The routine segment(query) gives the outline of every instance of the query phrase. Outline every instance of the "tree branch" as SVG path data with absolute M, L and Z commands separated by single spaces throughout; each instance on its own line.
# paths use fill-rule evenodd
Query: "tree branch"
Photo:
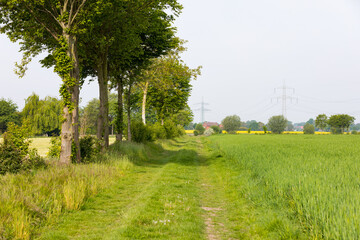
M 82 2 L 76 11 L 76 12 L 70 22 L 69 26 L 73 25 L 72 24 L 75 20 L 78 14 L 83 7 L 87 0 L 83 0 Z

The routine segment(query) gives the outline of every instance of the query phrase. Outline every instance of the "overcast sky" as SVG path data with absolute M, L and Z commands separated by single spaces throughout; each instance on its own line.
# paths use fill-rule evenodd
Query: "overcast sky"
M 188 50 L 182 57 L 190 67 L 203 66 L 202 74 L 193 85 L 193 92 L 189 102 L 190 107 L 194 110 L 199 108 L 203 97 L 210 111 L 205 113 L 205 120 L 220 122 L 225 116 L 236 114 L 244 121 L 253 119 L 265 122 L 272 116 L 282 114 L 281 89 L 273 90 L 283 86 L 284 82 L 290 88 L 286 94 L 294 99 L 287 101 L 287 117 L 290 121 L 299 122 L 314 118 L 321 113 L 331 114 L 346 113 L 356 117 L 356 122 L 360 122 L 360 4 L 356 0 L 224 0 L 180 0 L 184 7 L 183 13 L 176 22 L 179 37 L 188 41 Z M 26 76 L 20 80 L 13 72 L 15 62 L 21 59 L 18 45 L 10 42 L 5 35 L 0 35 L 0 97 L 9 98 L 16 102 L 21 109 L 24 105 L 24 99 L 33 92 L 43 97 L 48 95 L 58 97 L 60 80 L 51 70 L 41 68 L 36 59 L 32 62 Z M 99 96 L 96 83 L 83 86 L 81 97 L 84 104 L 91 99 Z M 200 122 L 200 111 L 195 111 L 195 122 Z

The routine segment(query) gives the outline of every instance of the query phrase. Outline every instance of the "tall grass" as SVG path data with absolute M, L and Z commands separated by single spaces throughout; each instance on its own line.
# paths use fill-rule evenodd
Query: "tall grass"
M 360 232 L 360 159 L 359 136 L 298 136 L 284 135 L 256 136 L 215 136 L 210 139 L 240 172 L 245 171 L 252 173 L 250 181 L 262 186 L 264 193 L 260 199 L 251 199 L 256 202 L 269 202 L 275 199 L 284 200 L 295 217 L 306 227 L 314 239 L 359 239 Z
M 47 169 L 39 170 L 35 172 L 24 174 L 8 174 L 0 177 L 0 239 L 31 239 L 36 233 L 41 226 L 54 220 L 62 213 L 66 211 L 72 211 L 80 209 L 88 198 L 96 194 L 103 189 L 114 183 L 128 171 L 132 169 L 133 164 L 127 155 L 120 155 L 118 150 L 113 149 L 104 155 L 101 163 L 96 163 L 81 165 L 62 166 L 52 162 Z M 141 147 L 128 145 L 122 149 Z M 136 158 L 135 153 L 130 158 Z

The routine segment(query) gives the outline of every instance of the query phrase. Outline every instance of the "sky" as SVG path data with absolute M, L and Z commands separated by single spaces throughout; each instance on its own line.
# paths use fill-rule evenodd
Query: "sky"
M 271 116 L 283 114 L 283 85 L 288 88 L 286 92 L 286 117 L 293 122 L 302 122 L 323 113 L 329 116 L 335 114 L 349 114 L 357 118 L 355 122 L 360 122 L 360 3 L 356 0 L 225 0 L 180 0 L 184 7 L 183 11 L 175 23 L 179 37 L 188 41 L 186 45 L 188 49 L 182 56 L 186 64 L 193 68 L 202 66 L 202 74 L 193 84 L 193 91 L 188 103 L 195 113 L 194 122 L 201 122 L 200 104 L 203 98 L 207 109 L 204 120 L 221 122 L 228 115 L 239 115 L 242 121 L 253 120 L 261 121 L 266 123 Z M 48 95 L 58 97 L 60 80 L 52 69 L 41 68 L 37 58 L 33 60 L 25 77 L 20 80 L 14 73 L 14 63 L 22 59 L 18 44 L 9 41 L 5 35 L 0 35 L 0 98 L 12 99 L 21 109 L 25 103 L 24 99 L 34 92 L 42 98 Z M 99 95 L 96 81 L 83 86 L 81 93 L 82 105 Z

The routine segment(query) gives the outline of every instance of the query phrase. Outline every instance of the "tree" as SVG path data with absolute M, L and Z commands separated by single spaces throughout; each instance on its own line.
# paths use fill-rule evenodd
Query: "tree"
M 284 116 L 280 115 L 278 116 L 274 116 L 269 119 L 268 124 L 267 124 L 270 129 L 271 132 L 276 134 L 280 134 L 286 129 L 288 122 L 288 121 Z
M 146 123 L 146 105 L 154 109 L 159 120 L 163 125 L 164 119 L 188 107 L 187 102 L 192 87 L 189 81 L 196 79 L 200 72 L 201 67 L 194 69 L 189 68 L 180 58 L 180 53 L 186 50 L 183 46 L 184 41 L 179 40 L 178 46 L 167 55 L 153 60 L 151 65 L 147 69 L 142 72 L 143 84 L 143 93 L 142 118 L 145 125 Z
M 310 124 L 311 123 L 306 123 L 303 130 L 304 134 L 313 134 L 315 133 L 315 129 L 314 125 Z
M 8 125 L 8 123 L 12 122 L 18 124 L 20 123 L 20 116 L 17 111 L 17 105 L 13 102 L 10 100 L 6 100 L 2 98 L 1 100 L 0 98 L 0 133 L 4 133 L 7 129 Z
M 326 115 L 325 114 L 321 114 L 317 116 L 315 122 L 315 126 L 322 130 L 324 130 L 327 126 L 328 124 L 327 123 L 328 119 Z
M 21 49 L 24 53 L 22 64 L 19 65 L 19 74 L 23 75 L 27 65 L 33 56 L 37 55 L 45 50 L 51 52 L 48 58 L 44 59 L 43 64 L 47 66 L 55 65 L 54 71 L 61 77 L 63 83 L 60 89 L 60 94 L 63 100 L 63 120 L 61 130 L 61 143 L 60 162 L 64 164 L 71 164 L 72 144 L 74 141 L 76 148 L 76 157 L 77 161 L 81 161 L 79 142 L 78 109 L 80 89 L 80 64 L 78 56 L 78 36 L 86 31 L 86 27 L 92 24 L 91 17 L 99 12 L 93 9 L 101 10 L 101 6 L 105 3 L 100 0 L 66 0 L 62 1 L 54 0 L 43 1 L 33 0 L 24 1 L 6 0 L 0 2 L 0 18 L 1 32 L 7 34 L 12 41 L 20 41 Z
M 241 122 L 240 117 L 236 115 L 231 115 L 233 116 L 228 116 L 223 119 L 222 122 L 222 123 L 224 130 L 228 132 L 228 133 L 232 133 L 239 129 L 241 126 Z
M 338 132 L 342 133 L 343 132 L 347 129 L 349 129 L 350 125 L 354 122 L 355 118 L 346 114 L 336 114 L 338 115 L 333 115 L 329 118 L 328 123 L 331 127 L 333 131 L 334 132 Z
M 97 130 L 97 123 L 98 119 L 100 102 L 99 99 L 95 98 L 88 102 L 86 106 L 81 109 L 80 114 L 80 125 L 81 135 L 92 134 L 96 134 Z
M 249 121 L 246 122 L 247 127 L 251 129 L 253 131 L 258 131 L 260 130 L 259 123 L 257 121 L 253 120 Z
M 205 130 L 205 129 L 201 123 L 200 123 L 196 125 L 195 130 L 196 131 L 198 132 L 198 135 L 200 135 L 204 134 Z
M 34 93 L 26 99 L 24 107 L 21 113 L 23 117 L 23 119 L 29 123 L 29 127 L 33 133 L 31 134 L 40 135 L 46 134 L 49 135 L 58 135 L 60 132 L 60 128 L 61 122 L 60 124 L 61 108 L 61 101 L 55 98 L 49 97 L 49 96 L 42 100 L 40 100 L 39 96 Z
M 290 121 L 288 121 L 286 129 L 288 131 L 293 131 L 294 130 L 294 126 L 292 122 Z

